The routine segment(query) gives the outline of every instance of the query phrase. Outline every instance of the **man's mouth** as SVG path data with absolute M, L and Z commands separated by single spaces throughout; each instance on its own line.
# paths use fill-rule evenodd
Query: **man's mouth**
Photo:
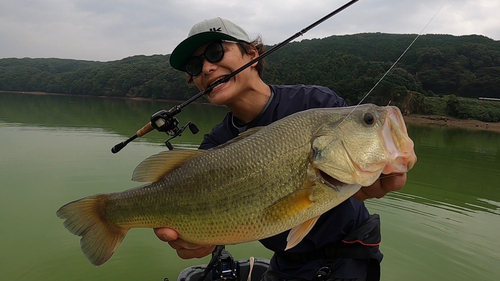
M 217 88 L 227 82 L 226 80 L 226 82 L 222 82 L 226 77 L 227 76 L 223 76 L 217 79 L 208 86 L 209 87 L 213 87 L 212 90 L 216 89 Z

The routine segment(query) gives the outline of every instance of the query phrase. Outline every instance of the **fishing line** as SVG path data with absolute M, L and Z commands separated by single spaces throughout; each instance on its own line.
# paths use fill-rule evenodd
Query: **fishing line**
M 413 45 L 416 41 L 423 33 L 424 31 L 437 15 L 442 8 L 444 6 L 441 6 L 431 19 L 428 22 L 420 32 L 404 51 L 399 57 L 384 74 L 378 81 L 370 90 L 348 114 L 341 120 L 339 124 L 336 125 L 336 127 L 339 127 L 352 113 L 373 91 L 388 74 L 401 59 Z M 382 175 L 378 178 L 387 178 L 399 175 L 401 174 L 397 174 L 391 175 L 392 174 L 388 175 Z M 335 140 L 333 140 L 329 143 L 331 143 Z
M 371 89 L 360 101 L 356 106 L 359 106 L 373 91 L 388 74 L 395 66 L 407 52 L 413 45 L 417 40 L 423 33 L 424 31 L 433 20 L 442 8 L 443 7 L 442 5 L 439 9 L 426 25 L 405 50 L 399 57 L 384 74 L 378 81 Z
M 401 59 L 408 51 L 422 34 L 423 34 L 424 31 L 437 15 L 443 7 L 444 6 L 441 6 L 431 19 L 428 22 L 420 32 L 409 45 L 399 57 L 384 74 L 370 90 L 348 114 L 337 126 L 340 126 L 352 113 L 374 90 L 389 73 Z

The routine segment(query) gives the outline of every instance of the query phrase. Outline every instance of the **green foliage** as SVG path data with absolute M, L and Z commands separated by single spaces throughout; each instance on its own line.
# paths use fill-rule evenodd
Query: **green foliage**
M 447 100 L 446 98 L 438 97 L 424 97 L 423 103 L 422 110 L 416 110 L 411 113 L 430 115 L 437 115 L 442 116 L 447 115 L 447 103 L 446 105 Z
M 168 63 L 169 56 L 157 55 L 153 56 L 135 56 L 112 62 L 97 62 L 49 59 L 0 59 L 0 90 L 13 91 L 34 91 L 80 95 L 108 96 L 121 97 L 138 97 L 158 99 L 184 99 L 196 93 L 193 86 L 187 85 L 184 74 L 173 70 Z
M 373 91 L 366 101 L 384 105 L 390 103 L 400 106 L 406 114 L 413 112 L 431 112 L 435 110 L 433 103 L 429 103 L 428 97 L 438 97 L 453 94 L 460 97 L 485 97 L 500 98 L 500 42 L 481 36 L 424 35 L 420 37 L 396 66 Z M 34 91 L 82 95 L 184 100 L 198 92 L 195 87 L 186 83 L 185 74 L 171 68 L 168 62 L 170 55 L 156 55 L 152 56 L 133 56 L 118 61 L 102 62 L 59 59 L 0 59 L 0 90 L 9 91 Z M 264 79 L 269 84 L 314 84 L 326 86 L 334 90 L 350 104 L 356 104 L 368 93 L 392 64 L 414 39 L 416 35 L 406 34 L 402 35 L 374 33 L 365 33 L 293 42 L 266 58 L 267 62 Z M 480 116 L 490 116 L 489 112 Z
M 487 122 L 500 122 L 500 109 L 499 102 L 476 100 L 468 98 L 460 98 L 452 95 L 447 98 L 446 103 L 447 114 L 453 117 L 461 119 L 473 119 L 482 121 Z

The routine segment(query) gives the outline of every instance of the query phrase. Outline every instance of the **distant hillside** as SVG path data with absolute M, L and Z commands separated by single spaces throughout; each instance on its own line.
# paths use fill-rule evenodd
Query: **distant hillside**
M 186 84 L 184 74 L 171 68 L 168 63 L 169 55 L 155 55 L 153 56 L 134 56 L 117 61 L 101 62 L 59 59 L 54 58 L 50 59 L 0 59 L 0 90 L 11 91 L 35 91 L 82 95 L 89 95 L 183 100 L 198 92 L 194 87 Z M 452 94 L 462 97 L 485 97 L 500 98 L 500 42 L 478 35 L 462 36 L 440 35 L 425 35 L 420 37 L 396 67 L 384 80 L 370 97 L 371 102 L 386 104 L 390 101 L 397 104 L 411 103 L 423 96 L 438 96 Z M 355 103 L 371 89 L 376 82 L 414 39 L 417 35 L 403 34 L 364 33 L 293 42 L 268 57 L 264 79 L 269 84 L 316 84 L 330 87 L 344 97 L 351 104 Z

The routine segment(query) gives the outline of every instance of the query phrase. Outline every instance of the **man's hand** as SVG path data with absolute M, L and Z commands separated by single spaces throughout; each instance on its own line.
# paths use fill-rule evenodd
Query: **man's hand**
M 352 197 L 360 201 L 363 201 L 367 199 L 374 198 L 381 198 L 387 194 L 388 192 L 401 190 L 400 189 L 405 185 L 407 178 L 406 173 L 401 174 L 397 174 L 381 175 L 379 179 L 377 179 L 371 186 L 363 187 L 355 194 Z
M 158 228 L 153 230 L 158 238 L 163 241 L 168 242 L 171 247 L 176 250 L 179 257 L 183 259 L 200 258 L 204 257 L 208 255 L 214 251 L 216 245 L 212 245 L 204 246 L 190 243 L 178 238 L 178 233 L 174 230 L 170 228 Z

